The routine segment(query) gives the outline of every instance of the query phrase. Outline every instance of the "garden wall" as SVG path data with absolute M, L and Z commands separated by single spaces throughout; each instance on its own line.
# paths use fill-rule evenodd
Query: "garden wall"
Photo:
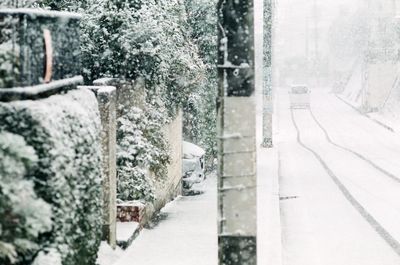
M 182 111 L 179 112 L 176 118 L 168 124 L 164 126 L 164 132 L 168 141 L 170 146 L 170 150 L 171 162 L 168 166 L 168 175 L 165 180 L 160 181 L 156 181 L 156 201 L 154 202 L 154 206 L 156 211 L 160 210 L 165 204 L 172 200 L 177 196 L 182 194 L 182 182 L 181 184 L 182 176 L 182 143 L 183 139 L 182 132 Z

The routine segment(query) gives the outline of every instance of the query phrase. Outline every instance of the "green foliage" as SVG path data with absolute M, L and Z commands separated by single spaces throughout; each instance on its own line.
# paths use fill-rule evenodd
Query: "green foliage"
M 38 159 L 32 147 L 28 146 L 22 137 L 14 134 L 3 132 L 0 135 L 0 238 L 0 264 L 22 264 L 26 261 L 32 260 L 35 254 L 43 247 L 43 242 L 39 239 L 45 232 L 49 232 L 52 226 L 50 206 L 36 195 L 34 188 L 33 176 L 29 176 L 36 165 Z
M 160 96 L 168 108 L 170 116 L 173 116 L 185 100 L 189 92 L 202 78 L 203 64 L 197 55 L 197 47 L 191 42 L 185 31 L 185 8 L 178 0 L 162 0 L 158 1 L 152 0 L 132 0 L 128 1 L 118 0 L 92 1 L 83 21 L 82 48 L 85 78 L 89 81 L 105 76 L 133 80 L 141 77 L 145 79 L 147 89 L 149 94 L 156 94 Z
M 41 4 L 39 5 L 46 8 L 50 8 L 52 10 L 65 11 L 69 11 L 76 12 L 84 10 L 87 6 L 87 0 L 38 0 L 37 2 Z
M 133 80 L 140 78 L 144 78 L 148 102 L 154 101 L 146 106 L 144 110 L 132 109 L 124 113 L 119 120 L 118 139 L 118 193 L 119 198 L 125 200 L 139 199 L 147 201 L 154 201 L 153 183 L 145 169 L 148 167 L 159 178 L 167 175 L 167 164 L 169 163 L 168 146 L 165 136 L 160 133 L 161 128 L 169 119 L 174 118 L 179 108 L 186 105 L 192 92 L 204 84 L 207 69 L 204 62 L 199 56 L 198 46 L 193 43 L 188 26 L 186 10 L 182 2 L 178 0 L 132 0 L 126 1 L 120 0 L 92 1 L 82 23 L 82 49 L 85 79 L 89 82 L 100 77 L 115 77 L 120 79 Z M 168 111 L 159 112 L 160 106 Z M 155 105 L 154 102 L 163 102 Z
M 11 52 L 1 48 L 3 47 L 0 44 L 0 88 L 9 88 L 13 86 L 14 84 L 15 76 L 18 76 L 19 72 L 18 65 L 18 61 L 15 55 Z
M 18 21 L 11 17 L 4 17 L 0 23 L 0 88 L 8 88 L 13 86 L 14 84 L 15 77 L 18 76 L 19 72 L 18 58 L 13 50 L 18 46 L 12 41 L 13 34 L 13 30 L 18 22 Z
M 217 59 L 217 38 L 218 34 L 217 27 L 217 21 L 218 19 L 216 9 L 217 0 L 185 0 L 185 4 L 188 18 L 188 30 L 194 43 L 199 47 L 199 55 L 203 62 L 206 68 L 206 77 L 195 89 L 190 95 L 185 103 L 184 110 L 184 134 L 187 139 L 200 145 L 206 149 L 209 160 L 212 160 L 216 155 L 216 102 L 218 81 L 216 65 Z
M 97 253 L 101 238 L 102 216 L 102 202 L 100 168 L 99 118 L 97 101 L 92 92 L 84 90 L 76 90 L 64 95 L 53 96 L 46 99 L 33 101 L 19 101 L 8 103 L 0 103 L 0 130 L 20 135 L 25 139 L 27 145 L 35 150 L 37 158 L 37 165 L 28 171 L 34 184 L 34 190 L 37 196 L 51 206 L 53 225 L 51 231 L 40 235 L 41 247 L 51 248 L 56 250 L 60 255 L 63 265 L 90 265 L 95 264 Z M 33 203 L 20 192 L 16 205 L 23 207 Z M 38 210 L 32 213 L 36 219 L 46 217 Z M 46 222 L 36 221 L 34 225 L 48 227 Z M 44 212 L 47 208 L 36 205 L 32 210 L 40 207 Z M 7 178 L 11 178 L 10 172 L 6 172 Z M 28 260 L 21 264 L 32 264 Z M 29 191 L 26 196 L 34 196 Z M 29 185 L 25 184 L 25 191 Z M 7 161 L 6 166 L 10 167 Z M 1 156 L 0 161 L 4 161 Z
M 167 122 L 162 114 L 147 104 L 144 110 L 135 107 L 125 111 L 124 115 L 118 119 L 118 133 L 117 137 L 118 145 L 117 157 L 118 173 L 118 198 L 122 200 L 143 200 L 147 202 L 153 202 L 155 198 L 153 184 L 153 179 L 149 176 L 148 168 L 159 178 L 164 178 L 167 174 L 167 165 L 170 160 L 168 149 L 168 144 L 165 139 L 165 137 L 161 131 L 161 127 Z

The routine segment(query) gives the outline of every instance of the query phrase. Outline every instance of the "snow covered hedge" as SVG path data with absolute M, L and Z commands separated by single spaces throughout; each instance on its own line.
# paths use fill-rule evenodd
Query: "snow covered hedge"
M 62 265 L 90 265 L 95 264 L 97 252 L 100 243 L 102 222 L 99 130 L 100 126 L 97 101 L 92 92 L 85 90 L 73 90 L 64 95 L 57 95 L 37 101 L 19 101 L 8 103 L 0 103 L 0 170 L 1 186 L 0 211 L 2 216 L 0 234 L 0 257 L 4 256 L 4 245 L 11 256 L 15 256 L 11 247 L 17 246 L 17 264 L 31 264 L 33 257 L 37 255 L 36 264 L 45 264 L 60 265 L 55 262 L 62 261 Z M 13 205 L 11 213 L 8 204 L 16 200 L 9 190 L 22 191 L 17 194 L 18 202 Z M 13 214 L 22 217 L 9 222 L 4 227 L 2 222 L 7 222 L 4 216 L 12 218 Z M 11 264 L 10 258 L 6 258 L 10 261 L 0 262 L 0 264 Z M 22 254 L 24 247 L 29 251 Z M 8 146 L 10 139 L 13 144 Z M 3 196 L 8 196 L 9 201 Z
M 4 132 L 0 132 L 0 137 L 0 237 L 0 264 L 10 264 L 23 262 L 25 260 L 32 260 L 34 256 L 40 249 L 41 241 L 38 236 L 50 231 L 52 226 L 51 213 L 51 206 L 42 199 L 38 198 L 34 190 L 34 182 L 30 174 L 37 165 L 38 159 L 34 150 L 31 146 L 28 146 L 22 137 L 18 135 Z

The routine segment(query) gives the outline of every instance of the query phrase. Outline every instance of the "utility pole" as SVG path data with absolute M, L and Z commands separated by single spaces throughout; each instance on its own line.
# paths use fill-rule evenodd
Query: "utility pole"
M 309 19 L 310 19 L 308 15 L 306 15 L 305 18 L 305 60 L 306 64 L 305 69 L 306 74 L 305 79 L 306 82 L 304 83 L 308 84 L 309 83 L 310 67 L 310 54 L 309 35 Z
M 316 86 L 320 85 L 319 84 L 319 48 L 318 41 L 319 36 L 318 29 L 318 13 L 317 0 L 313 0 L 313 4 L 314 22 L 314 42 L 315 48 L 314 69 L 315 78 Z
M 256 227 L 257 219 L 256 192 L 257 188 L 256 173 L 256 160 L 255 115 L 256 109 L 255 105 L 254 64 L 254 19 L 253 0 L 219 0 L 218 4 L 219 26 L 218 72 L 219 78 L 219 91 L 217 108 L 218 116 L 218 210 L 219 265 L 257 265 L 257 252 Z
M 273 5 L 272 0 L 264 0 L 263 23 L 264 27 L 263 28 L 264 32 L 263 41 L 263 138 L 262 147 L 269 148 L 273 148 L 273 130 L 272 126 L 273 120 L 273 98 L 272 75 L 272 32 L 273 18 L 272 13 Z

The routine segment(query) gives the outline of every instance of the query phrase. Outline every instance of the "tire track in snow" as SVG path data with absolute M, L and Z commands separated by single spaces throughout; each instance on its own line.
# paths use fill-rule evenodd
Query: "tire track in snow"
M 297 133 L 297 141 L 303 148 L 312 153 L 319 162 L 330 177 L 344 196 L 354 208 L 368 223 L 378 234 L 392 249 L 400 257 L 400 243 L 379 223 L 362 205 L 350 192 L 346 187 L 334 173 L 332 170 L 319 154 L 311 148 L 302 142 L 301 138 L 301 134 L 298 126 L 295 119 L 293 109 L 291 109 L 291 117 L 292 121 Z
M 386 170 L 374 163 L 374 162 L 363 155 L 347 147 L 341 145 L 333 141 L 330 136 L 328 132 L 325 128 L 319 121 L 316 117 L 311 109 L 309 109 L 311 116 L 321 130 L 323 131 L 328 142 L 336 147 L 348 152 L 354 155 L 385 175 L 393 180 L 398 183 L 400 183 L 400 178 Z

